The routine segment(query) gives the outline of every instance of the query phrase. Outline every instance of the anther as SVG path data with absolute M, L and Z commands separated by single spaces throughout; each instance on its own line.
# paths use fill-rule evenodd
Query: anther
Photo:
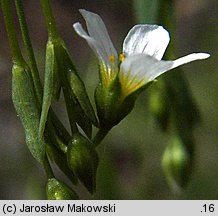
M 113 63 L 115 63 L 115 56 L 114 55 L 110 55 L 109 57 L 109 61 Z
M 125 59 L 125 55 L 124 54 L 120 54 L 119 57 L 119 59 L 122 63 Z

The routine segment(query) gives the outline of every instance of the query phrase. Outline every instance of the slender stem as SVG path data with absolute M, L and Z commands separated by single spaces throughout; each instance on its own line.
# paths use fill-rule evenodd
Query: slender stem
M 59 39 L 58 33 L 57 30 L 55 21 L 50 4 L 49 0 L 40 0 L 41 5 L 45 18 L 46 23 L 48 30 L 48 32 L 50 40 L 55 40 Z M 78 130 L 76 124 L 75 125 L 74 121 L 70 121 L 71 128 L 72 132 L 77 132 Z M 54 112 L 51 112 L 53 119 L 55 119 Z M 65 95 L 65 99 L 66 101 L 66 97 Z
M 42 101 L 42 85 L 40 79 L 39 72 L 38 70 L 36 61 L 32 45 L 29 35 L 29 33 L 27 25 L 24 11 L 22 1 L 20 0 L 15 0 L 16 7 L 17 13 L 19 20 L 20 25 L 23 39 L 25 47 L 26 48 L 29 61 L 29 63 L 31 70 L 31 74 L 34 85 L 34 87 L 39 106 L 39 110 L 41 109 Z M 52 117 L 52 121 L 54 118 L 54 123 L 56 127 L 58 123 L 59 133 L 62 133 L 67 137 L 71 136 L 69 134 L 63 125 L 57 117 L 52 109 L 50 109 L 50 113 Z M 49 130 L 51 130 L 51 122 L 50 125 Z
M 42 86 L 40 80 L 39 74 L 32 46 L 28 31 L 27 25 L 24 13 L 23 6 L 20 0 L 15 0 L 17 13 L 19 20 L 23 39 L 25 47 L 27 51 L 29 62 L 31 69 L 31 74 L 34 85 L 35 92 L 39 107 L 39 111 L 41 109 L 42 99 Z M 16 34 L 10 8 L 10 1 L 6 0 L 1 0 L 1 5 L 4 17 L 7 32 L 9 40 L 9 44 L 12 51 L 12 57 L 14 64 L 19 64 L 23 65 L 25 62 L 21 53 L 16 35 Z M 52 116 L 55 120 L 55 126 L 58 121 L 59 130 L 69 137 L 70 136 L 69 134 L 63 125 L 57 117 L 53 111 L 51 113 Z M 49 163 L 47 157 L 46 158 L 43 165 L 45 170 L 46 170 L 47 176 L 51 176 L 50 177 L 54 176 L 53 174 Z M 51 127 L 47 130 L 52 130 Z
M 108 134 L 109 130 L 101 129 L 99 129 L 99 130 L 95 136 L 92 141 L 93 141 L 94 146 L 96 147 L 100 144 L 107 134 Z
M 40 80 L 39 74 L 36 62 L 35 57 L 33 50 L 31 41 L 29 35 L 28 29 L 24 12 L 23 5 L 21 0 L 15 0 L 16 8 L 19 21 L 21 29 L 21 31 L 25 47 L 26 48 L 28 57 L 29 63 L 31 70 L 31 74 L 34 86 L 34 87 L 38 101 L 39 104 L 41 104 L 42 98 L 42 86 Z
M 50 165 L 49 160 L 48 161 L 47 155 L 46 155 L 43 162 L 43 166 L 46 173 L 48 179 L 53 178 L 54 178 L 54 174 Z
M 59 40 L 59 36 L 57 30 L 55 21 L 50 4 L 49 0 L 40 0 L 40 1 L 45 18 L 47 27 L 48 29 L 49 39 L 52 40 Z M 76 122 L 74 117 L 74 113 L 72 113 L 72 109 L 71 108 L 72 104 L 69 97 L 68 92 L 66 92 L 66 90 L 63 86 L 63 90 L 65 99 L 67 106 L 67 110 L 70 122 L 71 129 L 72 133 L 74 133 L 78 132 L 78 127 L 77 129 Z
M 54 17 L 52 11 L 49 0 L 40 0 L 41 6 L 45 17 L 46 23 L 48 30 L 49 35 L 52 39 L 56 39 L 58 36 L 57 30 Z
M 18 42 L 16 35 L 15 28 L 13 21 L 12 15 L 10 7 L 10 1 L 6 0 L 2 0 L 1 3 L 2 10 L 4 18 L 6 29 L 8 36 L 9 43 L 12 53 L 12 58 L 14 63 L 17 64 L 23 64 L 24 60 L 22 56 Z

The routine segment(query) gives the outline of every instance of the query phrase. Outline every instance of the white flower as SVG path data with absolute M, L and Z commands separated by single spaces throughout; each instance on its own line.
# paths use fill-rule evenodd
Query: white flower
M 86 22 L 88 33 L 83 29 L 80 23 L 75 23 L 73 26 L 78 35 L 79 35 L 86 40 L 99 59 L 101 70 L 101 78 L 102 84 L 106 86 L 118 75 L 120 80 L 121 86 L 124 94 L 128 95 L 140 88 L 164 73 L 179 66 L 193 61 L 208 58 L 210 55 L 206 53 L 194 53 L 183 57 L 173 61 L 167 61 L 161 60 L 170 40 L 169 33 L 162 26 L 154 25 L 135 25 L 129 32 L 124 40 L 122 54 L 118 55 L 111 41 L 106 28 L 101 18 L 97 14 L 81 9 L 80 11 Z

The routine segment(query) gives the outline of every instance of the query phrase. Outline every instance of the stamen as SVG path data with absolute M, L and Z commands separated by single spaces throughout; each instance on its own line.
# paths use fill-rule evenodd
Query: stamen
M 119 59 L 122 63 L 125 59 L 125 55 L 124 54 L 120 54 L 119 57 Z
M 114 55 L 110 55 L 109 57 L 109 61 L 113 63 L 115 63 L 115 59 L 116 60 Z

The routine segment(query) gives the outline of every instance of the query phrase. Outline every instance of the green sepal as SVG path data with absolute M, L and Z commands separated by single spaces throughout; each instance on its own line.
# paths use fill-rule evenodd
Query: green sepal
M 63 41 L 60 39 L 56 41 L 56 50 L 55 54 L 58 62 L 59 70 L 59 76 L 60 76 L 67 106 L 69 106 L 68 110 L 68 114 L 69 118 L 77 122 L 84 131 L 88 137 L 91 137 L 92 128 L 92 124 L 98 127 L 98 122 L 95 116 L 95 113 L 87 94 L 84 84 L 78 75 L 76 71 L 75 67 L 72 62 L 69 54 L 65 46 Z M 71 118 L 72 114 L 75 116 Z
M 63 89 L 65 99 L 66 103 L 67 110 L 70 123 L 70 124 L 74 123 L 78 123 L 78 124 L 89 138 L 91 138 L 92 134 L 92 124 L 90 120 L 85 114 L 81 108 L 81 107 L 78 102 L 77 102 L 75 98 L 74 99 L 72 94 L 71 96 L 68 91 L 65 89 Z M 72 130 L 72 133 L 76 132 Z
M 60 83 L 58 77 L 58 72 L 57 63 L 54 52 L 54 46 L 52 42 L 48 40 L 46 51 L 45 73 L 44 84 L 43 98 L 41 116 L 40 121 L 39 132 L 39 136 L 42 137 L 44 132 L 48 114 L 50 106 L 51 106 L 52 97 L 58 99 L 60 94 Z
M 95 115 L 95 113 L 90 101 L 86 92 L 86 90 L 84 84 L 80 78 L 75 72 L 69 71 L 68 72 L 68 79 L 72 92 L 72 93 L 70 94 L 75 95 L 76 100 L 77 100 L 85 114 L 91 121 L 97 128 L 98 126 L 98 121 Z
M 39 138 L 38 134 L 39 128 L 40 113 L 39 115 L 38 105 L 35 97 L 33 85 L 30 75 L 29 69 L 26 65 L 24 66 L 14 65 L 12 69 L 12 99 L 17 113 L 21 121 L 25 131 L 26 143 L 28 147 L 34 158 L 36 158 L 42 165 L 44 160 L 45 152 L 45 142 L 44 137 Z
M 58 180 L 54 178 L 49 178 L 47 182 L 46 189 L 47 199 L 50 200 L 78 200 L 79 198 L 77 194 L 67 185 L 61 181 Z
M 129 114 L 132 110 L 134 108 L 135 102 L 139 95 L 153 83 L 155 81 L 150 81 L 145 85 L 133 92 L 125 97 L 117 108 L 117 124 Z
M 58 133 L 56 129 L 52 124 L 50 120 L 50 118 L 48 122 L 48 127 L 46 128 L 47 130 L 45 132 L 45 137 L 50 140 L 51 140 L 51 144 L 52 143 L 60 150 L 64 153 L 68 152 L 67 151 L 67 147 L 69 139 L 68 141 L 67 141 L 61 137 L 59 133 Z
M 109 130 L 114 126 L 116 125 L 128 115 L 132 110 L 134 106 L 136 100 L 139 94 L 147 88 L 153 81 L 152 81 L 148 83 L 144 86 L 129 95 L 123 97 L 121 86 L 118 77 L 111 81 L 109 86 L 106 87 L 102 85 L 101 81 L 97 87 L 95 91 L 95 99 L 98 115 L 98 116 L 100 123 L 100 128 L 107 130 Z
M 121 87 L 118 78 L 116 78 L 112 81 L 111 81 L 110 85 L 106 87 L 100 82 L 96 88 L 95 93 L 95 101 L 97 109 L 97 112 L 100 124 L 100 128 L 110 129 L 120 121 L 117 117 L 117 110 L 119 105 L 120 107 L 120 103 Z
M 98 160 L 98 155 L 95 149 L 93 144 L 89 142 L 86 138 L 79 134 L 74 134 L 68 146 L 67 158 L 69 167 L 70 167 L 78 178 L 92 195 L 96 190 L 96 175 L 98 164 L 99 158 Z
M 46 150 L 48 154 L 50 159 L 56 163 L 56 164 L 59 168 L 69 179 L 73 184 L 77 184 L 78 181 L 76 176 L 75 175 L 72 170 L 70 170 L 67 163 L 67 159 L 66 154 L 65 154 L 61 151 L 55 146 L 48 142 L 46 146 Z
M 51 112 L 51 122 L 53 126 L 54 131 L 57 137 L 65 143 L 65 145 L 68 145 L 68 143 L 71 137 L 69 133 L 63 125 L 62 123 L 54 114 L 53 110 L 49 111 Z
M 75 103 L 74 105 L 75 115 L 74 113 L 76 120 L 76 121 L 78 124 L 82 129 L 84 131 L 88 138 L 91 138 L 92 136 L 92 123 L 89 118 L 85 114 L 81 108 L 81 106 L 77 103 Z
M 176 191 L 178 191 L 187 184 L 192 170 L 193 158 L 193 152 L 187 147 L 191 144 L 189 143 L 184 143 L 182 138 L 179 136 L 176 136 L 172 137 L 170 142 L 166 148 L 163 155 L 162 162 L 162 168 L 166 178 L 168 184 L 169 184 L 170 188 Z

